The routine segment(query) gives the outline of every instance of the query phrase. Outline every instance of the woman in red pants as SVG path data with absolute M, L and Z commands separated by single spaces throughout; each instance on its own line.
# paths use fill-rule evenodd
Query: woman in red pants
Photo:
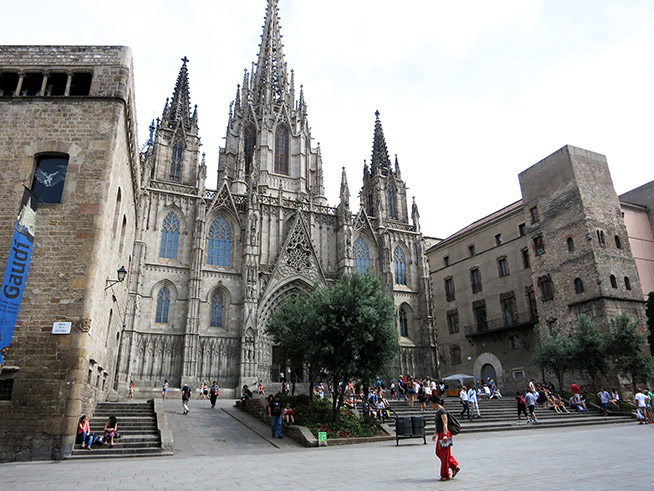
M 448 428 L 448 414 L 446 410 L 443 406 L 443 399 L 437 396 L 431 396 L 430 401 L 431 407 L 437 410 L 436 417 L 436 429 L 432 438 L 436 443 L 436 454 L 441 461 L 440 477 L 440 481 L 447 481 L 456 476 L 460 470 L 458 463 L 451 454 L 452 440 L 452 436 Z M 450 478 L 450 468 L 453 472 Z

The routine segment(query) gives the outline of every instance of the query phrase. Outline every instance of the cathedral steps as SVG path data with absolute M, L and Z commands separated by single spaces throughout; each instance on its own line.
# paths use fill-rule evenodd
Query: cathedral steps
M 122 403 L 114 402 L 99 403 L 92 418 L 90 418 L 90 431 L 99 436 L 103 436 L 105 425 L 109 416 L 114 415 L 118 421 L 118 432 L 122 437 L 114 440 L 114 447 L 96 444 L 91 451 L 81 448 L 81 444 L 75 444 L 73 450 L 67 459 L 79 459 L 131 457 L 147 457 L 169 455 L 172 453 L 162 450 L 161 443 L 154 406 L 152 401 L 146 402 L 126 402 Z
M 583 413 L 573 412 L 569 414 L 559 414 L 550 409 L 536 408 L 536 415 L 539 422 L 535 424 L 528 424 L 523 416 L 522 421 L 518 421 L 514 397 L 480 401 L 479 406 L 482 418 L 474 418 L 470 421 L 459 417 L 462 406 L 457 398 L 447 398 L 445 402 L 445 408 L 459 419 L 463 433 L 518 430 L 534 427 L 563 427 L 588 425 L 624 423 L 635 422 L 631 415 L 611 415 L 604 417 L 602 413 L 592 409 L 588 412 Z M 411 409 L 406 401 L 390 401 L 392 418 L 386 421 L 393 429 L 395 425 L 395 416 L 401 417 L 424 416 L 425 420 L 427 433 L 433 433 L 435 426 L 435 412 L 428 403 L 426 411 L 421 413 L 417 401 Z

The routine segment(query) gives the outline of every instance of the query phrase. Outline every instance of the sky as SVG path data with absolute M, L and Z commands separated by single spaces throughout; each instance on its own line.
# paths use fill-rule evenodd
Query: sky
M 472 0 L 468 1 L 420 0 L 401 2 L 394 0 L 279 0 L 285 60 L 295 72 L 296 91 L 303 84 L 314 145 L 321 145 L 326 192 L 330 205 L 337 206 L 342 167 L 346 167 L 353 210 L 357 210 L 364 160 L 370 161 L 375 114 L 379 110 L 391 160 L 397 154 L 410 203 L 414 195 L 419 208 L 423 235 L 442 238 L 521 198 L 517 174 L 569 143 L 607 156 L 616 192 L 621 194 L 654 179 L 651 143 L 654 126 L 654 2 L 633 0 Z M 229 106 L 246 69 L 256 62 L 267 0 L 115 0 L 107 2 L 33 0 L 13 3 L 11 9 L 3 9 L 0 44 L 127 45 L 133 50 L 140 145 L 147 140 L 149 121 L 161 115 L 166 98 L 171 96 L 183 56 L 188 56 L 192 104 L 198 104 L 200 133 L 208 167 L 207 188 L 216 188 L 218 149 L 224 142 Z

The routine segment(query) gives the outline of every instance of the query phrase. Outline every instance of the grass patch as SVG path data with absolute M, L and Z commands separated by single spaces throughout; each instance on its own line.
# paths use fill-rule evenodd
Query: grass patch
M 371 437 L 383 434 L 375 418 L 364 416 L 359 417 L 345 408 L 340 409 L 339 421 L 333 421 L 333 411 L 331 402 L 314 398 L 310 400 L 307 395 L 298 395 L 296 396 L 286 396 L 282 398 L 283 405 L 289 403 L 294 412 L 295 424 L 307 427 L 317 437 L 319 432 L 326 432 L 328 439 L 340 438 Z

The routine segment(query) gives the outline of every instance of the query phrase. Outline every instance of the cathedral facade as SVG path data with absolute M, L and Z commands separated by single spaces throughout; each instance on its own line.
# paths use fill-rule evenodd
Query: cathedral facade
M 141 154 L 142 177 L 137 206 L 136 240 L 130 269 L 129 298 L 118 360 L 116 388 L 122 392 L 132 379 L 138 387 L 155 389 L 167 378 L 172 387 L 215 380 L 229 392 L 257 378 L 276 383 L 289 371 L 264 329 L 271 313 L 289 295 L 307 295 L 316 287 L 331 287 L 343 274 L 368 271 L 382 280 L 383 289 L 395 300 L 397 329 L 401 348 L 393 370 L 396 374 L 438 375 L 438 362 L 432 318 L 428 267 L 416 203 L 409 205 L 397 158 L 391 163 L 378 111 L 374 124 L 373 147 L 370 164 L 364 164 L 359 211 L 351 210 L 348 181 L 343 168 L 339 204 L 330 207 L 325 196 L 321 147 L 313 147 L 303 91 L 296 92 L 293 72 L 288 70 L 284 59 L 276 0 L 269 0 L 258 58 L 251 72 L 246 72 L 230 107 L 224 146 L 220 151 L 216 189 L 206 188 L 207 168 L 199 150 L 198 107 L 191 109 L 188 66 L 185 57 L 171 98 L 166 101 L 162 116 L 151 125 L 150 137 Z

